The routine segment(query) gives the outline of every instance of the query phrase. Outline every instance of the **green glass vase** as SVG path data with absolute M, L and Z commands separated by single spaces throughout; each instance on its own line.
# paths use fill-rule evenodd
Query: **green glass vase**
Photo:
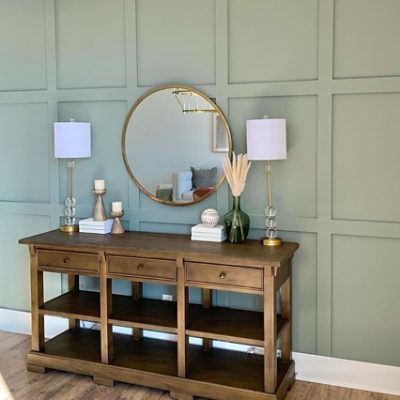
M 240 205 L 240 197 L 233 196 L 233 207 L 231 211 L 227 213 L 224 217 L 224 225 L 228 239 L 232 243 L 240 243 L 245 241 L 248 235 L 250 224 L 250 218 L 245 212 L 241 210 Z

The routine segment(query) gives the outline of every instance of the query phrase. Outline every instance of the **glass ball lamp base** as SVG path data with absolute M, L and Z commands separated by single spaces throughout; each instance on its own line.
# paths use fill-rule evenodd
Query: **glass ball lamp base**
M 278 237 L 277 224 L 275 219 L 276 213 L 276 209 L 272 207 L 271 203 L 266 209 L 265 211 L 266 219 L 265 223 L 267 228 L 266 232 L 266 236 L 262 240 L 262 244 L 265 246 L 278 246 L 282 244 L 282 239 Z
M 66 198 L 65 203 L 65 208 L 64 212 L 65 216 L 64 224 L 60 227 L 61 232 L 68 233 L 75 232 L 79 230 L 79 227 L 77 223 L 76 225 L 76 217 L 75 219 L 76 211 L 76 199 L 71 195 Z

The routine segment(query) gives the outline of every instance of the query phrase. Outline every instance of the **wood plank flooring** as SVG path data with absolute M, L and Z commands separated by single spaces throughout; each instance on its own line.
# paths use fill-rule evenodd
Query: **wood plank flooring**
M 26 369 L 26 355 L 30 348 L 30 336 L 4 332 L 0 332 L 0 400 L 170 400 L 169 393 L 127 384 L 117 383 L 114 388 L 95 385 L 90 377 L 55 371 L 50 371 L 45 374 L 30 373 Z M 386 395 L 300 381 L 297 381 L 286 399 L 291 400 L 400 400 L 400 396 Z

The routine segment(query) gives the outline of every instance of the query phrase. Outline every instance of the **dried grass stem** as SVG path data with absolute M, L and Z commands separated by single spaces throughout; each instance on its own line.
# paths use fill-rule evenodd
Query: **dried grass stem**
M 251 165 L 251 162 L 248 161 L 247 154 L 242 154 L 236 155 L 233 151 L 232 159 L 232 163 L 229 159 L 228 155 L 222 160 L 222 164 L 225 175 L 232 192 L 232 195 L 236 197 L 240 196 L 244 189 L 246 182 L 247 175 Z

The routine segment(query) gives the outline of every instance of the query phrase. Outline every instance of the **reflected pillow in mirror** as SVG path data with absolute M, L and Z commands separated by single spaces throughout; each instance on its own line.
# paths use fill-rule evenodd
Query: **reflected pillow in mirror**
M 209 169 L 197 169 L 191 166 L 191 170 L 193 174 L 192 181 L 194 189 L 195 188 L 207 188 L 214 187 L 217 183 L 217 167 L 216 167 Z
M 188 192 L 192 190 L 192 172 L 190 171 L 180 171 L 182 172 L 175 173 L 172 175 L 173 183 L 173 201 L 182 201 L 183 199 L 182 194 L 186 192 Z M 186 201 L 188 201 L 187 198 Z

